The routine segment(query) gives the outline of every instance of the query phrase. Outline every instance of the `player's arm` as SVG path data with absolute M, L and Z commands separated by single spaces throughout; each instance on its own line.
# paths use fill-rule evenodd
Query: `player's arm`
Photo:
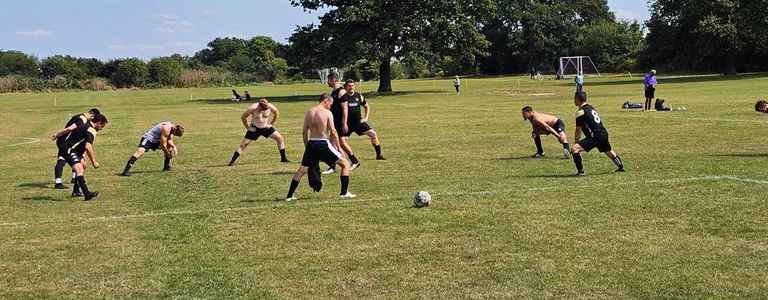
M 367 122 L 369 118 L 370 111 L 370 107 L 368 103 L 361 94 L 361 99 L 364 104 L 363 106 L 364 110 L 364 115 L 362 120 L 360 121 L 364 122 Z
M 275 125 L 277 121 L 279 118 L 280 113 L 276 106 L 271 104 L 269 104 L 270 106 L 269 110 L 270 109 L 272 113 L 272 119 L 270 123 L 270 124 Z
M 171 139 L 170 137 L 171 133 L 171 127 L 169 126 L 164 126 L 161 132 L 160 143 L 160 147 L 163 152 L 167 155 L 172 155 L 172 143 L 169 143 Z
M 559 136 L 560 134 L 545 122 L 542 121 L 538 119 L 534 118 L 535 122 L 542 128 L 543 128 L 548 132 L 555 135 L 555 136 Z
M 348 124 L 347 126 L 348 118 L 348 104 L 347 102 L 343 102 L 341 103 L 342 113 L 342 122 L 343 126 L 342 127 L 344 132 L 347 132 L 348 130 Z
M 305 148 L 308 144 L 308 134 L 310 121 L 309 118 L 309 113 L 306 113 L 304 119 L 302 130 L 303 142 L 305 146 Z
M 77 129 L 79 125 L 77 124 L 72 124 L 70 126 L 60 130 L 55 133 L 52 137 L 53 140 L 55 140 L 60 137 L 65 135 Z
M 243 126 L 246 128 L 244 129 L 249 129 L 248 118 L 256 111 L 257 107 L 256 105 L 252 105 L 241 115 L 241 119 Z
M 329 138 L 331 142 L 338 150 L 339 150 L 343 149 L 341 148 L 340 139 L 338 133 L 335 128 L 334 124 L 334 120 L 332 114 L 328 113 L 328 118 L 326 122 L 326 127 L 329 128 Z
M 86 153 L 90 160 L 94 168 L 99 168 L 100 165 L 99 164 L 96 159 L 92 144 L 89 142 L 88 141 L 85 145 L 85 149 Z

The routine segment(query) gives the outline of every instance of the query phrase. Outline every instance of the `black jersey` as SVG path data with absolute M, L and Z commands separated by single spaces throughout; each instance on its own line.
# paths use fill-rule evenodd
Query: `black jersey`
M 76 130 L 80 128 L 89 121 L 88 117 L 83 112 L 82 114 L 76 115 L 71 118 L 66 124 L 64 128 L 66 128 L 72 126 L 72 125 L 76 125 Z M 69 134 L 60 136 L 57 140 L 57 144 L 61 145 L 67 138 L 70 133 L 71 135 L 71 131 Z
M 63 144 L 68 153 L 75 153 L 81 156 L 85 151 L 85 147 L 86 143 L 93 144 L 97 133 L 96 129 L 92 127 L 90 123 L 85 123 L 85 125 L 79 127 L 74 131 L 69 134 Z
M 360 124 L 363 117 L 363 108 L 367 103 L 364 98 L 360 93 L 355 92 L 354 94 L 347 94 L 342 97 L 346 99 L 342 102 L 347 102 L 348 108 L 348 124 L 350 127 L 354 127 L 359 124 Z
M 334 122 L 339 128 L 343 118 L 342 103 L 346 101 L 346 97 L 339 96 L 342 89 L 344 88 L 342 87 L 332 90 L 331 97 L 333 98 L 333 102 L 330 109 L 334 118 Z
M 584 104 L 576 113 L 576 126 L 580 128 L 587 138 L 602 137 L 608 137 L 608 132 L 603 125 L 601 118 L 596 110 L 589 104 Z

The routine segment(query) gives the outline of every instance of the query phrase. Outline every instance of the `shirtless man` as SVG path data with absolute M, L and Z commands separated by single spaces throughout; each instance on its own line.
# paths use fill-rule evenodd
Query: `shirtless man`
M 136 161 L 144 155 L 147 150 L 156 151 L 154 150 L 161 149 L 164 153 L 165 157 L 163 171 L 171 171 L 171 159 L 177 155 L 178 151 L 176 146 L 172 139 L 173 136 L 183 136 L 184 132 L 184 127 L 169 121 L 162 122 L 154 126 L 150 129 L 142 136 L 136 152 L 131 156 L 126 165 L 124 170 L 121 175 L 124 176 L 131 176 L 130 170 Z
M 247 131 L 238 148 L 234 153 L 228 165 L 233 166 L 244 150 L 249 146 L 252 141 L 256 141 L 260 137 L 271 138 L 276 142 L 281 158 L 281 162 L 286 163 L 290 161 L 286 158 L 284 138 L 273 126 L 279 118 L 279 110 L 265 98 L 261 98 L 258 103 L 250 105 L 246 111 L 242 114 L 241 119 L 243 125 Z M 248 121 L 249 117 L 251 120 L 249 125 Z
M 570 148 L 567 137 L 565 133 L 565 124 L 562 120 L 555 116 L 547 114 L 536 112 L 529 106 L 527 106 L 522 109 L 522 115 L 524 119 L 530 121 L 532 125 L 532 137 L 534 140 L 537 150 L 533 157 L 538 158 L 542 158 L 544 155 L 544 151 L 542 146 L 540 137 L 542 134 L 547 135 L 553 134 L 563 146 L 563 152 L 565 160 L 569 158 Z
M 305 113 L 303 129 L 303 139 L 305 146 L 305 151 L 303 156 L 301 165 L 293 177 L 290 186 L 286 201 L 292 201 L 297 200 L 295 193 L 301 179 L 310 167 L 317 167 L 320 160 L 330 165 L 338 165 L 341 169 L 340 175 L 341 189 L 340 195 L 342 199 L 346 199 L 355 198 L 356 196 L 348 191 L 350 171 L 350 164 L 338 150 L 341 146 L 339 136 L 334 126 L 333 114 L 329 110 L 334 100 L 329 94 L 323 94 L 320 98 L 320 103 Z

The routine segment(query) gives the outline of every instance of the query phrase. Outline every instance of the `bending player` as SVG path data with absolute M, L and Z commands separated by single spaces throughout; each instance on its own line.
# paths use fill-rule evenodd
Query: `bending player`
M 172 139 L 173 136 L 183 136 L 184 132 L 184 127 L 169 121 L 166 122 L 162 122 L 154 126 L 143 135 L 136 151 L 130 158 L 127 163 L 124 170 L 121 175 L 124 176 L 131 176 L 131 169 L 137 160 L 143 156 L 148 149 L 154 151 L 160 148 L 163 152 L 165 157 L 163 171 L 171 171 L 171 160 L 179 153 L 176 146 Z
M 354 80 L 347 80 L 344 87 L 346 92 L 344 96 L 345 100 L 343 102 L 348 106 L 348 120 L 347 125 L 348 131 L 344 134 L 342 134 L 342 138 L 347 145 L 349 144 L 348 139 L 353 132 L 360 136 L 364 135 L 368 136 L 375 151 L 377 160 L 385 160 L 381 153 L 381 147 L 379 138 L 376 131 L 368 124 L 368 120 L 370 113 L 370 107 L 363 95 L 355 91 L 355 84 Z
M 244 150 L 249 146 L 252 141 L 256 141 L 261 136 L 272 139 L 276 142 L 281 158 L 281 162 L 289 162 L 286 156 L 284 138 L 273 126 L 279 118 L 279 110 L 266 99 L 262 98 L 259 102 L 248 107 L 241 117 L 242 122 L 247 131 L 237 150 L 234 152 L 228 166 L 233 166 Z M 249 125 L 248 121 L 249 117 L 251 120 Z
M 56 132 L 51 138 L 55 141 L 58 149 L 57 160 L 54 170 L 55 178 L 55 189 L 65 189 L 62 179 L 63 170 L 65 165 L 67 164 L 65 156 L 66 154 L 66 149 L 64 146 L 64 142 L 69 134 L 75 131 L 85 125 L 92 120 L 94 116 L 101 114 L 99 110 L 95 108 L 93 108 L 88 111 L 74 116 L 68 121 L 63 129 Z M 75 174 L 73 172 L 72 179 L 74 183 Z
M 66 152 L 64 157 L 66 161 L 71 167 L 76 176 L 74 181 L 72 197 L 77 197 L 84 196 L 84 200 L 88 201 L 98 196 L 99 192 L 90 191 L 85 181 L 84 174 L 86 167 L 83 154 L 87 154 L 94 168 L 99 168 L 99 164 L 96 159 L 93 147 L 97 133 L 107 125 L 108 121 L 104 115 L 99 114 L 94 116 L 91 120 L 69 134 L 63 143 Z
M 355 198 L 356 196 L 348 191 L 350 171 L 350 164 L 337 149 L 340 149 L 340 139 L 334 125 L 332 113 L 329 110 L 333 102 L 333 98 L 327 94 L 323 94 L 320 98 L 320 103 L 305 113 L 303 128 L 303 139 L 305 147 L 301 165 L 294 175 L 290 184 L 289 191 L 286 197 L 286 201 L 292 201 L 297 200 L 295 193 L 301 179 L 310 167 L 317 167 L 320 160 L 327 164 L 338 165 L 341 169 L 341 174 L 340 178 L 341 188 L 340 194 L 342 199 L 346 199 Z
M 573 146 L 572 151 L 573 160 L 577 169 L 577 175 L 584 176 L 585 174 L 582 161 L 581 152 L 585 151 L 588 152 L 595 148 L 609 157 L 617 167 L 617 172 L 624 172 L 624 166 L 620 157 L 613 151 L 609 141 L 608 131 L 604 126 L 598 113 L 587 101 L 587 94 L 584 92 L 577 92 L 574 97 L 574 104 L 579 108 L 576 114 L 576 124 L 575 137 L 577 141 Z M 581 140 L 582 132 L 585 138 Z
M 536 112 L 529 106 L 525 106 L 522 110 L 522 115 L 524 119 L 530 121 L 532 125 L 532 135 L 537 151 L 532 157 L 540 158 L 545 156 L 541 141 L 541 134 L 548 135 L 553 134 L 563 146 L 564 159 L 569 159 L 570 146 L 565 133 L 565 124 L 562 120 L 555 116 L 547 114 Z

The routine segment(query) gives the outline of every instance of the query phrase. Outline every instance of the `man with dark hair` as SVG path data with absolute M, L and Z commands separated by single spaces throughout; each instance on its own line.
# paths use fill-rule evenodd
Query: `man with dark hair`
M 183 126 L 170 121 L 166 121 L 158 124 L 149 129 L 141 138 L 138 148 L 128 161 L 121 176 L 131 176 L 131 169 L 137 160 L 143 156 L 147 150 L 154 151 L 160 148 L 164 153 L 165 157 L 163 171 L 170 171 L 172 167 L 171 162 L 172 158 L 176 157 L 178 153 L 177 148 L 171 137 L 175 136 L 182 137 L 185 131 Z
M 342 134 L 342 138 L 346 144 L 349 144 L 348 140 L 353 132 L 359 136 L 365 135 L 369 137 L 376 154 L 376 160 L 385 160 L 381 153 L 381 146 L 379 138 L 376 131 L 369 125 L 368 121 L 370 114 L 370 107 L 363 95 L 355 91 L 355 81 L 350 79 L 346 81 L 344 86 L 346 93 L 345 93 L 343 102 L 347 104 L 348 108 L 348 124 L 347 122 L 348 131 L 344 134 Z
M 341 169 L 340 183 L 341 185 L 340 198 L 347 199 L 355 198 L 357 196 L 349 192 L 348 188 L 349 184 L 350 168 L 349 163 L 338 150 L 341 147 L 340 140 L 334 125 L 333 115 L 329 110 L 333 102 L 333 98 L 327 94 L 323 94 L 320 98 L 320 103 L 305 113 L 304 122 L 302 129 L 305 148 L 301 165 L 292 178 L 286 200 L 290 202 L 296 200 L 295 193 L 301 179 L 309 168 L 317 168 L 319 161 L 329 164 L 338 165 Z
M 563 146 L 563 151 L 565 159 L 569 158 L 570 147 L 565 132 L 565 123 L 559 118 L 555 116 L 547 114 L 536 112 L 529 105 L 522 108 L 522 115 L 524 119 L 530 121 L 532 126 L 532 135 L 537 151 L 532 157 L 539 158 L 544 157 L 544 151 L 541 142 L 541 134 L 548 135 L 553 134 Z
M 333 100 L 330 110 L 333 115 L 334 122 L 334 126 L 339 135 L 340 136 L 344 136 L 349 129 L 348 126 L 348 112 L 349 108 L 345 97 L 346 91 L 339 80 L 338 75 L 334 72 L 332 72 L 327 76 L 328 86 L 333 89 L 330 95 Z M 345 152 L 352 164 L 352 170 L 359 168 L 360 164 L 347 140 L 341 139 L 340 143 L 341 149 Z M 328 169 L 322 172 L 322 174 L 332 174 L 335 170 L 332 164 Z
M 596 147 L 601 153 L 605 153 L 617 167 L 617 172 L 624 172 L 624 166 L 620 157 L 613 151 L 610 143 L 607 129 L 604 126 L 598 113 L 587 101 L 587 94 L 584 92 L 577 92 L 574 97 L 574 104 L 579 108 L 576 114 L 576 125 L 575 138 L 577 143 L 573 145 L 572 152 L 573 160 L 577 169 L 577 175 L 584 176 L 585 174 L 582 162 L 581 152 L 589 152 Z M 582 132 L 586 138 L 581 140 Z
M 63 144 L 69 134 L 84 126 L 97 115 L 101 114 L 97 108 L 93 108 L 88 111 L 74 116 L 68 121 L 63 129 L 56 132 L 51 138 L 56 141 L 57 149 L 58 147 L 57 160 L 54 170 L 55 178 L 55 189 L 65 189 L 62 179 L 63 169 L 66 164 L 66 158 L 65 160 L 66 150 Z M 72 178 L 74 183 L 75 176 L 74 172 Z
M 234 153 L 228 165 L 233 166 L 244 150 L 249 146 L 251 142 L 256 140 L 260 137 L 271 138 L 277 143 L 278 148 L 281 158 L 281 162 L 289 162 L 286 156 L 284 138 L 273 126 L 279 118 L 279 111 L 276 106 L 269 102 L 266 98 L 262 98 L 258 103 L 252 105 L 242 114 L 241 119 L 243 125 L 246 129 L 246 133 L 238 148 Z
M 63 142 L 63 146 L 65 150 L 65 160 L 71 166 L 76 177 L 75 178 L 72 196 L 75 197 L 83 196 L 86 202 L 98 196 L 99 192 L 90 191 L 86 183 L 84 176 L 85 169 L 84 154 L 87 154 L 94 168 L 99 168 L 99 164 L 96 159 L 93 146 L 97 132 L 104 128 L 108 122 L 106 116 L 100 114 L 95 116 L 90 120 L 70 133 Z
M 765 99 L 761 99 L 757 101 L 755 105 L 755 109 L 757 112 L 768 113 L 768 101 L 764 100 Z

